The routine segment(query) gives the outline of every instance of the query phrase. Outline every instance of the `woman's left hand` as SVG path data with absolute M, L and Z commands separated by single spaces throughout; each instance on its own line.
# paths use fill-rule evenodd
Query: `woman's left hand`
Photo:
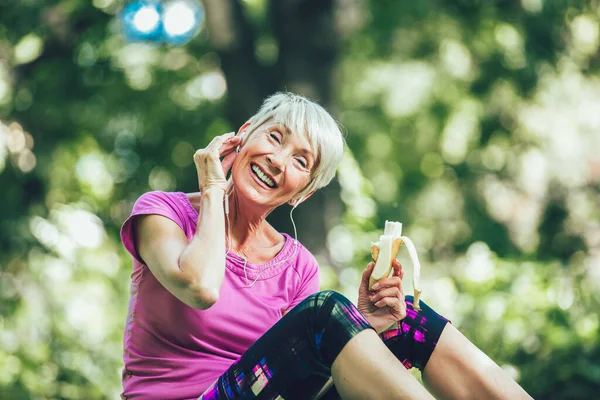
M 393 260 L 393 273 L 391 277 L 380 280 L 373 291 L 369 290 L 369 279 L 375 264 L 372 262 L 368 265 L 363 274 L 359 292 L 357 307 L 370 324 L 380 333 L 391 327 L 392 325 L 406 317 L 406 306 L 404 294 L 402 288 L 402 283 L 403 273 L 401 264 L 397 260 Z

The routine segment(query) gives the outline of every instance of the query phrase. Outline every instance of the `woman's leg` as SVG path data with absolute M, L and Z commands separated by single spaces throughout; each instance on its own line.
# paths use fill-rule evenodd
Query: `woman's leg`
M 407 314 L 405 318 L 397 324 L 398 326 L 387 330 L 380 335 L 386 345 L 390 350 L 402 363 L 408 369 L 415 367 L 423 371 L 427 364 L 439 341 L 443 331 L 450 321 L 437 313 L 424 302 L 420 301 L 420 310 L 416 311 L 413 306 L 413 296 L 405 296 L 405 300 L 407 308 Z
M 333 384 L 342 399 L 380 399 L 384 400 L 393 399 L 434 399 L 424 387 L 407 370 L 383 343 L 375 331 L 370 330 L 362 332 L 351 340 L 344 348 L 333 364 L 332 368 Z
M 531 398 L 520 386 L 506 375 L 502 369 L 472 343 L 444 318 L 421 301 L 421 311 L 416 312 L 413 307 L 413 296 L 406 296 L 407 317 L 399 323 L 398 328 L 391 329 L 381 334 L 384 343 L 402 364 L 407 368 L 416 367 L 422 371 L 422 376 L 427 388 L 440 399 L 527 399 Z M 340 399 L 335 387 L 326 393 L 322 400 Z
M 401 323 L 399 331 L 391 330 L 383 333 L 382 337 L 389 348 L 407 368 L 414 366 L 422 370 L 422 377 L 428 389 L 440 399 L 531 399 L 529 395 L 494 362 L 463 335 L 443 317 L 422 302 L 419 313 L 414 310 L 412 296 L 406 296 L 407 316 Z
M 416 367 L 422 371 L 428 363 L 433 352 L 445 327 L 449 321 L 429 307 L 424 302 L 420 302 L 421 310 L 417 312 L 413 307 L 413 296 L 405 296 L 407 311 L 406 318 L 399 322 L 397 326 L 389 329 L 379 335 L 384 344 L 390 351 L 392 355 L 408 369 Z M 328 391 L 322 398 L 324 400 L 335 400 L 340 398 L 336 386 Z
M 429 389 L 441 399 L 530 399 L 532 398 L 494 362 L 463 335 L 454 327 L 449 324 L 443 331 L 436 348 L 423 372 L 423 380 Z
M 332 374 L 335 382 L 341 393 L 351 399 L 431 398 L 424 389 L 389 352 L 364 318 L 351 302 L 338 293 L 327 291 L 310 296 L 287 314 L 252 346 L 200 398 L 204 400 L 247 399 L 271 399 L 284 398 L 288 400 L 313 398 Z M 414 390 L 410 397 L 406 390 Z

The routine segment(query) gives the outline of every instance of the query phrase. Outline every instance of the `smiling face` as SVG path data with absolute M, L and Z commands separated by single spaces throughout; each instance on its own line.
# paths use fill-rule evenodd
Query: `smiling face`
M 280 92 L 268 97 L 263 103 L 257 113 L 250 118 L 238 133 L 242 139 L 241 144 L 241 153 L 237 155 L 232 168 L 232 179 L 239 196 L 251 199 L 255 206 L 266 205 L 271 209 L 291 200 L 304 201 L 317 190 L 325 186 L 333 179 L 344 152 L 344 140 L 341 128 L 328 112 L 318 104 L 302 96 L 287 92 Z
M 256 129 L 243 145 L 234 163 L 232 170 L 232 176 L 236 189 L 240 195 L 270 208 L 274 208 L 295 198 L 310 182 L 312 172 L 317 160 L 307 136 L 296 133 L 276 122 L 269 121 Z

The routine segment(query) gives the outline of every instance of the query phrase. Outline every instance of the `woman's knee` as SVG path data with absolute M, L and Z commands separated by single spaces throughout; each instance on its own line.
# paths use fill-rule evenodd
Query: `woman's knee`
M 363 330 L 372 328 L 368 322 L 351 301 L 341 294 L 332 290 L 328 290 L 312 294 L 307 300 L 307 316 L 309 327 L 310 335 L 313 341 L 314 347 L 322 362 L 326 365 L 331 365 L 345 344 L 353 337 Z
M 338 292 L 331 290 L 324 290 L 310 295 L 307 299 L 310 307 L 316 309 L 320 309 L 328 306 L 340 304 L 342 305 L 346 305 L 351 303 L 345 296 Z
M 322 329 L 326 326 L 341 324 L 346 325 L 350 324 L 361 325 L 366 323 L 363 317 L 350 300 L 340 293 L 332 290 L 325 290 L 313 294 L 306 298 L 299 306 L 304 311 L 310 315 L 309 320 L 315 329 Z
M 421 301 L 419 304 L 420 309 L 418 311 L 414 309 L 414 300 L 413 296 L 406 295 L 405 299 L 407 306 L 407 315 L 401 322 L 398 328 L 387 331 L 382 335 L 383 340 L 390 349 L 407 368 L 416 367 L 422 370 L 426 365 L 439 339 L 441 334 L 449 320 L 439 314 L 425 303 Z
M 439 314 L 426 303 L 421 300 L 419 302 L 419 314 L 420 314 L 426 317 L 444 320 L 447 322 L 449 321 L 444 317 Z M 405 300 L 407 307 L 409 311 L 411 310 L 416 311 L 414 308 L 414 297 L 411 295 L 405 295 Z

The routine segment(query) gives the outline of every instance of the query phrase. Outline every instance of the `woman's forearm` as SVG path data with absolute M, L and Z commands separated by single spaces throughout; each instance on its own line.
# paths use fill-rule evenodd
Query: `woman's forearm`
M 195 235 L 179 259 L 179 266 L 190 289 L 196 292 L 199 299 L 211 305 L 217 301 L 222 282 L 224 277 L 226 244 L 225 239 L 225 222 L 223 205 L 224 191 L 218 188 L 205 190 L 202 194 L 202 202 Z

